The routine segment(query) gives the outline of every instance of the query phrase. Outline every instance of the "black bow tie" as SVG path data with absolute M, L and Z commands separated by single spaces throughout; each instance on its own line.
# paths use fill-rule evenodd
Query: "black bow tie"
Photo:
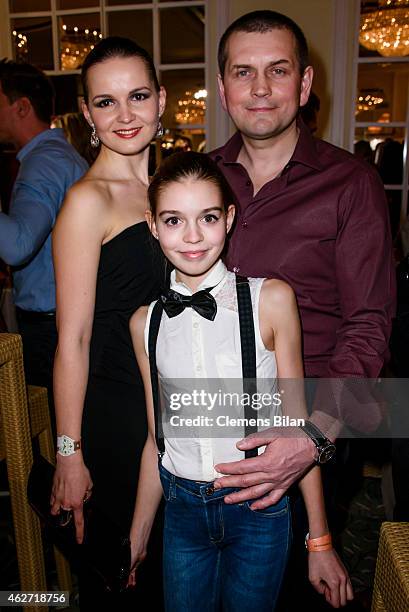
M 163 307 L 168 317 L 172 318 L 180 314 L 187 307 L 191 307 L 199 314 L 205 318 L 212 321 L 214 320 L 217 312 L 217 305 L 213 296 L 209 293 L 211 288 L 196 292 L 196 293 L 191 296 L 185 296 L 171 289 L 160 296 Z

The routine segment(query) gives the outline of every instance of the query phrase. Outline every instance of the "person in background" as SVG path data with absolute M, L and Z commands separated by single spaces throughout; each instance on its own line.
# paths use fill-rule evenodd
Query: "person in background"
M 80 154 L 88 163 L 90 167 L 98 155 L 99 149 L 91 146 L 90 140 L 91 132 L 91 128 L 85 119 L 83 114 L 78 112 L 79 113 L 68 113 L 54 117 L 52 125 L 54 127 L 62 128 L 68 141 Z
M 373 152 L 369 142 L 364 140 L 358 140 L 354 145 L 354 154 L 357 158 L 365 161 L 370 164 L 374 164 L 374 152 Z
M 28 383 L 48 387 L 50 402 L 52 398 L 52 378 L 53 362 L 57 341 L 55 314 L 55 286 L 51 247 L 51 233 L 66 192 L 84 173 L 88 167 L 87 163 L 67 141 L 61 129 L 50 129 L 54 103 L 54 94 L 51 82 L 42 72 L 33 66 L 3 59 L 0 63 L 0 142 L 12 144 L 15 148 L 20 166 L 12 192 L 8 215 L 0 212 L 0 258 L 13 267 L 14 298 L 19 328 L 23 341 L 25 374 Z
M 397 139 L 388 138 L 377 144 L 374 156 L 375 164 L 384 185 L 398 185 L 402 183 L 403 179 L 403 166 L 404 144 Z M 396 240 L 399 231 L 400 221 L 401 195 L 400 190 L 386 189 L 386 193 L 389 209 L 390 220 L 393 240 Z

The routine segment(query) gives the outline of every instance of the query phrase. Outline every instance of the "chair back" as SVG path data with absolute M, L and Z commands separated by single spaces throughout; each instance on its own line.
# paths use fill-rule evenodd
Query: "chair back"
M 25 591 L 38 590 L 46 590 L 46 583 L 42 542 L 39 521 L 27 502 L 27 482 L 33 460 L 26 387 L 23 366 L 22 338 L 16 334 L 2 333 L 0 337 L 0 458 L 6 459 L 13 521 L 20 580 L 20 589 Z

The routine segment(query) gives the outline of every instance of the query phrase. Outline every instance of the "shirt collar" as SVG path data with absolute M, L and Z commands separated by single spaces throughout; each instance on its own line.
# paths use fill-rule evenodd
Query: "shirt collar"
M 290 164 L 299 163 L 310 167 L 317 170 L 322 170 L 322 166 L 316 148 L 315 140 L 302 120 L 298 116 L 297 121 L 297 126 L 299 129 L 299 137 L 293 154 L 289 162 Z M 217 161 L 222 161 L 227 164 L 232 163 L 237 163 L 237 158 L 243 143 L 240 132 L 236 132 L 218 152 L 215 157 Z
M 240 132 L 237 131 L 227 142 L 223 147 L 221 147 L 215 157 L 216 161 L 222 160 L 225 163 L 237 163 L 237 158 L 243 143 L 242 138 Z
M 215 287 L 214 295 L 216 292 L 216 285 L 218 290 L 227 275 L 227 268 L 221 259 L 202 281 L 197 290 L 198 291 L 212 287 Z M 172 270 L 170 277 L 170 288 L 184 295 L 192 295 L 192 292 L 190 288 L 182 282 L 176 281 L 176 270 Z
M 20 162 L 36 147 L 45 140 L 55 139 L 58 140 L 65 139 L 65 137 L 62 128 L 56 128 L 52 129 L 50 128 L 45 130 L 38 134 L 33 138 L 24 146 L 18 152 L 16 157 Z

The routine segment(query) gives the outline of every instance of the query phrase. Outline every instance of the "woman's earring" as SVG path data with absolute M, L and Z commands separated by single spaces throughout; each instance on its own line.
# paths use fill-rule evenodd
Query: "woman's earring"
M 90 143 L 92 147 L 96 148 L 99 146 L 100 142 L 100 140 L 96 132 L 96 129 L 94 124 L 92 124 L 92 132 L 90 138 Z
M 164 129 L 160 119 L 159 120 L 157 128 L 156 137 L 157 138 L 162 138 L 164 134 Z

